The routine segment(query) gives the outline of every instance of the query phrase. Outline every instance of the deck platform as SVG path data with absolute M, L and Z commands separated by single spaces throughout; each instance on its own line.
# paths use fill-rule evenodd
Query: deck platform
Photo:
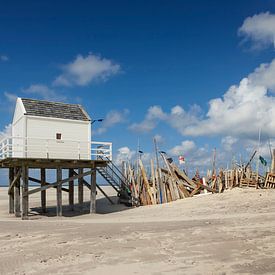
M 106 160 L 86 160 L 80 159 L 82 160 L 76 159 L 56 159 L 34 158 L 6 158 L 1 160 L 0 161 L 0 168 L 7 168 L 20 167 L 25 165 L 29 167 L 31 169 L 39 168 L 56 169 L 57 167 L 68 168 L 72 168 L 74 169 L 81 168 L 106 167 L 106 164 L 110 161 Z
M 57 216 L 62 216 L 62 193 L 63 191 L 67 193 L 69 197 L 69 205 L 71 210 L 74 211 L 74 187 L 76 180 L 78 187 L 78 204 L 83 206 L 83 187 L 87 187 L 90 191 L 90 214 L 96 213 L 96 187 L 102 192 L 103 190 L 96 184 L 96 173 L 97 169 L 107 167 L 110 160 L 101 159 L 97 160 L 69 159 L 22 158 L 6 158 L 0 160 L 0 169 L 9 169 L 9 188 L 8 192 L 9 198 L 9 213 L 21 218 L 25 220 L 28 219 L 29 207 L 29 198 L 33 193 L 41 192 L 41 209 L 44 214 L 47 211 L 46 206 L 46 190 L 50 188 L 56 188 L 56 204 Z M 46 169 L 56 170 L 56 181 L 49 183 L 46 178 Z M 40 169 L 40 178 L 33 178 L 29 176 L 29 169 Z M 29 190 L 29 182 L 34 182 L 41 185 L 36 188 Z M 63 178 L 63 170 L 68 170 L 68 178 Z M 91 176 L 89 182 L 83 178 L 87 176 Z M 68 183 L 68 189 L 61 185 Z

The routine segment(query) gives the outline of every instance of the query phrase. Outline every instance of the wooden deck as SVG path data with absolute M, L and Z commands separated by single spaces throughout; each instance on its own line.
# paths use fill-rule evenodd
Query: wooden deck
M 41 192 L 41 206 L 42 212 L 46 212 L 46 190 L 50 188 L 55 188 L 57 193 L 57 216 L 62 216 L 62 191 L 68 192 L 69 200 L 70 209 L 74 210 L 74 187 L 76 180 L 78 187 L 78 202 L 81 206 L 83 203 L 83 186 L 87 187 L 91 191 L 90 200 L 90 213 L 96 213 L 96 186 L 101 190 L 96 183 L 96 172 L 98 167 L 106 167 L 109 161 L 103 160 L 51 159 L 17 158 L 6 158 L 1 160 L 0 161 L 0 168 L 5 168 L 9 169 L 9 188 L 8 192 L 9 198 L 9 213 L 21 218 L 24 219 L 28 219 L 29 207 L 29 196 L 37 192 Z M 46 169 L 56 169 L 56 181 L 51 183 L 47 182 L 46 175 Z M 29 169 L 40 169 L 40 178 L 33 178 L 29 176 Z M 40 187 L 29 190 L 29 181 L 40 184 Z M 63 178 L 62 170 L 68 170 L 68 178 Z M 90 176 L 90 183 L 84 180 L 85 176 Z M 62 187 L 64 183 L 69 183 L 69 188 Z
M 71 168 L 75 169 L 82 168 L 103 167 L 105 167 L 108 161 L 106 160 L 94 160 L 62 159 L 51 159 L 39 158 L 41 159 L 33 158 L 7 158 L 0 160 L 0 168 L 11 168 L 16 167 L 27 166 L 32 169 L 39 168 L 55 169 L 59 167 L 64 168 Z

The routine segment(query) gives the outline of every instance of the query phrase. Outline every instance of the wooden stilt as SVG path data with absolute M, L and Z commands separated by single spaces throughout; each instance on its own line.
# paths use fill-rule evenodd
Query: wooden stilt
M 21 216 L 20 207 L 20 177 L 19 177 L 14 186 L 14 198 L 15 202 L 14 200 L 15 210 L 15 215 L 16 217 L 20 217 Z M 14 168 L 15 174 L 18 173 L 19 169 L 20 168 Z
M 9 186 L 11 189 L 9 195 L 9 212 L 10 214 L 14 213 L 14 186 L 15 185 L 11 186 L 14 178 L 14 170 L 13 168 L 9 168 Z
M 74 180 L 70 180 L 69 183 L 69 202 L 70 210 L 73 211 L 74 209 Z M 72 177 L 74 174 L 74 169 L 70 168 L 69 171 L 69 177 Z
M 28 167 L 24 165 L 23 167 L 22 165 L 22 174 L 21 178 L 22 184 L 22 192 L 21 196 L 22 200 L 22 209 L 21 216 L 22 220 L 24 220 L 28 219 L 29 200 L 28 189 Z
M 90 202 L 90 214 L 92 214 L 96 213 L 96 170 L 93 165 L 93 171 L 91 175 L 91 185 Z
M 81 208 L 83 207 L 83 177 L 80 177 L 78 180 L 78 202 Z M 80 175 L 83 174 L 83 168 L 79 168 L 78 170 L 78 174 Z
M 41 204 L 42 212 L 45 213 L 46 213 L 46 190 L 42 190 L 41 193 Z M 46 170 L 45 168 L 41 168 L 41 187 L 45 186 L 46 184 Z
M 57 175 L 57 183 L 58 181 L 57 188 L 57 216 L 61 217 L 62 215 L 62 181 L 61 183 L 62 179 L 62 168 L 58 167 L 56 171 Z

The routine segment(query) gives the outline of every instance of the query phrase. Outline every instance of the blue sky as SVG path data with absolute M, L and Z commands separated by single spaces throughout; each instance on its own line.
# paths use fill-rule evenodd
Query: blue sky
M 134 159 L 138 137 L 142 149 L 145 153 L 144 158 L 148 159 L 153 148 L 152 137 L 157 135 L 160 147 L 176 157 L 182 153 L 193 167 L 209 167 L 213 148 L 217 147 L 222 165 L 231 160 L 233 155 L 243 151 L 246 159 L 255 146 L 259 127 L 263 127 L 263 152 L 268 158 L 268 150 L 264 149 L 266 140 L 275 136 L 272 119 L 274 109 L 270 105 L 265 113 L 256 117 L 246 118 L 247 113 L 254 113 L 250 106 L 255 106 L 255 112 L 268 102 L 273 102 L 274 83 L 270 79 L 273 72 L 274 44 L 273 34 L 274 25 L 275 1 L 43 1 L 2 1 L 0 12 L 0 130 L 11 122 L 14 100 L 16 96 L 63 101 L 82 104 L 93 118 L 106 118 L 102 124 L 94 124 L 94 139 L 113 142 L 118 161 L 124 158 Z M 232 84 L 236 85 L 235 90 L 227 95 L 227 102 L 223 98 Z M 240 82 L 243 78 L 248 78 L 248 83 Z M 230 111 L 239 105 L 232 116 Z M 228 102 L 234 102 L 233 108 Z M 246 104 L 248 97 L 250 105 Z

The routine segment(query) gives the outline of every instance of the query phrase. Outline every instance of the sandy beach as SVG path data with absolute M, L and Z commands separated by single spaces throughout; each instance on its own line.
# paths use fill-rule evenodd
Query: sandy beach
M 23 221 L 8 214 L 8 203 L 7 188 L 1 187 L 0 192 L 0 274 L 275 274 L 275 190 L 233 189 L 222 194 L 206 195 L 186 199 L 163 205 L 148 206 L 131 209 L 120 205 L 111 205 L 99 193 L 97 201 L 98 214 L 92 215 L 88 213 L 88 203 L 85 206 L 84 213 L 80 213 L 77 205 L 75 211 L 69 213 L 64 206 L 64 217 L 60 218 L 55 217 L 55 190 L 47 191 L 49 209 L 49 213 L 43 216 L 38 214 L 39 206 L 39 194 L 30 197 L 31 216 L 29 221 Z M 104 187 L 107 193 L 115 200 L 115 195 L 109 187 Z M 67 194 L 63 193 L 63 203 L 68 204 Z M 84 197 L 88 201 L 89 195 L 87 189 Z

